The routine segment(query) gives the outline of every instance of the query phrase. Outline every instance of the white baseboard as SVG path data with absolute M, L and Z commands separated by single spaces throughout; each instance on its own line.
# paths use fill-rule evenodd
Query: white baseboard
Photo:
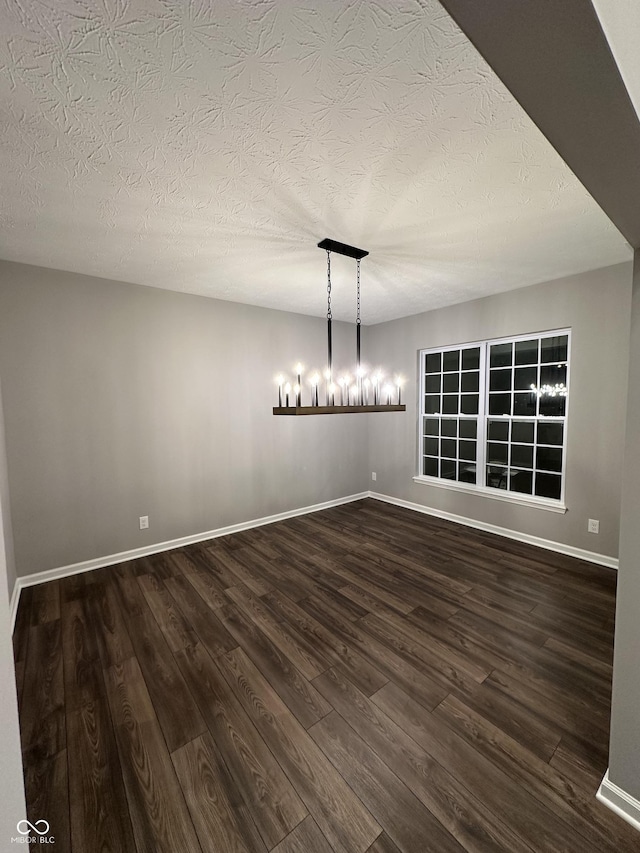
M 609 770 L 607 770 L 598 790 L 595 797 L 626 821 L 637 830 L 640 831 L 640 801 L 636 799 L 610 781 L 609 776 Z
M 9 609 L 10 629 L 13 634 L 17 614 L 20 595 L 20 588 L 19 580 L 15 581 L 9 604 Z
M 517 531 L 437 509 L 413 502 L 370 491 L 369 497 L 398 506 L 484 531 L 492 533 L 539 547 L 617 570 L 619 563 L 618 559 L 579 548 Z
M 16 581 L 10 603 L 11 631 L 14 629 L 21 589 L 30 586 L 104 567 L 242 531 L 326 509 L 370 497 L 377 500 L 502 536 L 615 569 L 618 569 L 618 559 L 505 528 L 372 491 L 368 491 L 352 495 L 212 530 L 105 556 L 20 577 Z
M 108 566 L 219 537 L 307 514 L 363 499 L 369 496 L 368 491 L 263 517 L 216 529 L 101 557 L 65 566 L 50 569 L 18 578 L 15 584 L 10 606 L 11 632 L 14 630 L 21 588 L 27 587 Z

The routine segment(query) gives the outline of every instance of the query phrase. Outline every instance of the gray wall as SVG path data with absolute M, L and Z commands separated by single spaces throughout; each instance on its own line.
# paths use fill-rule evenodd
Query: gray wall
M 271 409 L 278 399 L 273 375 L 301 358 L 319 369 L 326 363 L 326 326 L 323 320 L 13 263 L 1 262 L 0 267 L 0 372 L 2 376 L 16 566 L 21 576 L 217 528 L 353 494 L 367 488 L 367 449 L 362 416 L 299 418 L 273 417 Z M 352 326 L 335 323 L 336 359 L 353 359 Z M 137 529 L 140 515 L 150 515 L 150 530 Z
M 370 416 L 370 468 L 377 473 L 377 482 L 371 486 L 378 492 L 451 513 L 610 556 L 618 555 L 620 488 L 628 364 L 629 315 L 631 296 L 631 264 L 622 264 L 375 326 L 367 330 L 373 356 L 408 377 L 406 416 Z M 571 326 L 572 336 L 566 491 L 567 514 L 561 514 L 415 483 L 417 451 L 417 352 L 423 348 L 449 345 L 497 337 L 523 334 Z M 600 534 L 587 533 L 587 518 L 600 519 Z
M 7 462 L 2 397 L 0 392 L 0 499 L 3 509 L 1 519 L 7 582 L 7 589 L 10 600 L 13 594 L 16 580 L 16 572 L 13 542 L 13 532 L 11 520 Z
M 2 770 L 0 774 L 0 836 L 2 849 L 10 849 L 9 839 L 17 835 L 16 824 L 26 816 L 26 812 L 17 705 L 8 594 L 6 587 L 7 581 L 7 557 L 4 531 L 10 527 L 6 494 L 0 489 L 0 682 L 2 686 L 0 692 L 0 763 Z M 4 457 L 2 450 L 2 396 L 0 388 L 0 478 L 5 478 Z M 9 581 L 8 587 L 13 588 L 13 582 Z
M 628 402 L 621 517 L 620 558 L 617 601 L 609 767 L 609 780 L 640 801 L 640 623 L 638 616 L 640 597 L 640 461 L 640 249 L 635 252 Z

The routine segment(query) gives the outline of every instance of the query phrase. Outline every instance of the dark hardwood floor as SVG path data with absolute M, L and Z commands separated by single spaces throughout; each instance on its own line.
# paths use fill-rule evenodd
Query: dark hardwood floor
M 614 571 L 370 500 L 363 501 L 23 590 L 14 639 L 29 817 L 48 820 L 59 852 L 133 851 L 155 853 L 363 853 L 615 851 L 640 851 L 640 835 L 596 800 L 595 793 L 606 768 L 616 575 Z

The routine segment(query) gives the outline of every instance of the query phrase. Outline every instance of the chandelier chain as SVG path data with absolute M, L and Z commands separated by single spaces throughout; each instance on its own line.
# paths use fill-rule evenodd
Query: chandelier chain
M 357 259 L 357 325 L 359 326 L 361 325 L 360 310 L 360 259 Z
M 331 291 L 331 267 L 330 250 L 327 250 L 327 319 L 332 321 Z

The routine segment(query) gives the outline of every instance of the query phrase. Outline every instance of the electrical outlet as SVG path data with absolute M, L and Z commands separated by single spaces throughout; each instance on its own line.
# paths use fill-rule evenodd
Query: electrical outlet
M 139 518 L 139 526 L 141 530 L 149 528 L 149 517 L 147 516 L 142 516 L 140 517 Z
M 599 533 L 599 520 L 593 519 L 588 519 L 588 532 L 596 534 Z
M 371 477 L 372 481 L 376 481 L 377 477 L 377 476 L 376 472 L 372 472 Z

